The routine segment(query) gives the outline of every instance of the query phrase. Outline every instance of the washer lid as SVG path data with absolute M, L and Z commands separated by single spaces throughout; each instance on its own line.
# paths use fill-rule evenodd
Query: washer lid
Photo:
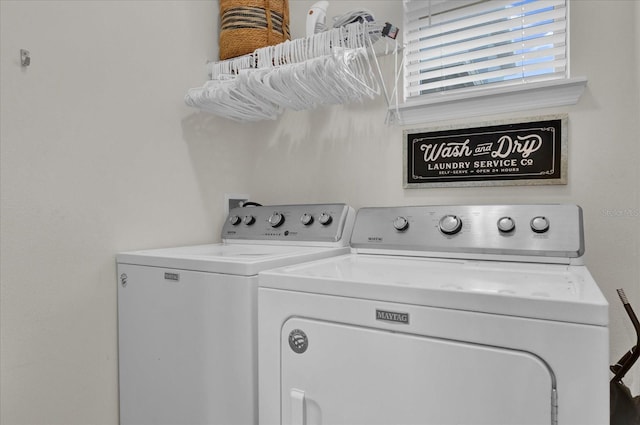
M 222 243 L 172 248 L 129 252 L 117 254 L 117 262 L 121 263 L 188 270 L 229 274 L 245 276 L 252 276 L 263 270 L 348 253 L 349 247 L 325 247 L 281 245 L 247 244 L 228 244 Z
M 548 264 L 502 262 L 492 261 L 458 260 L 355 254 L 348 254 L 339 257 L 267 271 L 260 274 L 259 287 L 368 299 L 488 313 L 604 326 L 608 325 L 608 304 L 586 267 Z

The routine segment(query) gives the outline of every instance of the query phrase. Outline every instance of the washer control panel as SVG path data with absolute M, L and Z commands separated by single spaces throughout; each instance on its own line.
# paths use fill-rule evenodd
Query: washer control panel
M 222 230 L 222 239 L 227 240 L 278 241 L 295 243 L 300 242 L 335 242 L 344 241 L 344 246 L 348 245 L 355 216 L 354 210 L 345 204 L 305 204 L 301 205 L 288 205 L 245 207 L 239 207 L 231 210 Z
M 571 258 L 582 257 L 584 250 L 582 209 L 576 205 L 556 204 L 544 205 L 484 205 L 470 206 L 464 205 L 362 208 L 358 212 L 351 242 L 353 248 L 383 249 L 413 251 L 427 251 L 433 253 L 456 253 L 540 256 Z

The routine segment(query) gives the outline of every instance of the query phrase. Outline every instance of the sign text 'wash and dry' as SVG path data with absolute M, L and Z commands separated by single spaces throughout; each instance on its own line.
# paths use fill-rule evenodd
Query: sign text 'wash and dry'
M 405 131 L 405 186 L 409 187 L 525 184 L 565 184 L 566 172 L 563 157 L 566 149 L 563 131 L 566 117 L 551 120 L 511 123 L 471 128 L 463 128 L 418 132 Z

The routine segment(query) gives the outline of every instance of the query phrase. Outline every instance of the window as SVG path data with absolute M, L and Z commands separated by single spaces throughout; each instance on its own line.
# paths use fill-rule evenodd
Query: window
M 452 102 L 461 113 L 473 115 L 576 103 L 587 79 L 569 80 L 568 45 L 568 0 L 404 0 L 404 103 L 400 108 L 401 121 L 420 121 L 418 117 L 410 118 L 416 111 L 423 122 L 450 117 Z M 541 104 L 531 92 L 543 93 L 546 88 L 554 93 L 550 98 L 549 93 L 539 94 Z M 518 93 L 522 93 L 523 99 L 518 99 Z M 574 100 L 574 92 L 579 92 Z

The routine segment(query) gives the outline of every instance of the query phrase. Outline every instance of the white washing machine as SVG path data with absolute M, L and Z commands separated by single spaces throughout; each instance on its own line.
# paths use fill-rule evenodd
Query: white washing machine
M 601 425 L 609 422 L 608 349 L 608 304 L 582 261 L 584 249 L 581 208 L 572 205 L 434 206 L 359 209 L 351 241 L 352 253 L 328 259 L 279 268 L 259 274 L 259 402 L 260 424 L 315 424 L 542 425 Z
M 318 204 L 233 208 L 222 230 L 222 244 L 215 244 L 123 253 L 117 256 L 118 288 L 120 423 L 124 425 L 135 424 L 228 424 L 248 425 L 257 423 L 257 273 L 265 269 L 347 253 L 355 214 L 353 209 L 343 204 Z

